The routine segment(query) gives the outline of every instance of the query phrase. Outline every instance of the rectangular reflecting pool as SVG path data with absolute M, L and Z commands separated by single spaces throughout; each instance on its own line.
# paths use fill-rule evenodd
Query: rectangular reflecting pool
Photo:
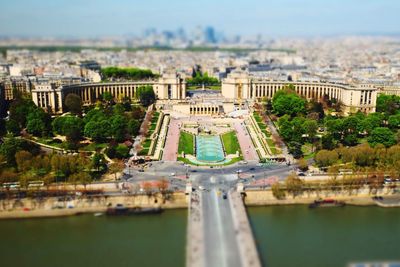
M 0 265 L 5 267 L 12 266 L 50 267 L 71 266 L 77 267 L 106 266 L 120 267 L 125 266 L 152 266 L 183 267 L 185 263 L 185 257 L 187 210 L 168 210 L 159 215 L 129 216 L 113 217 L 86 215 L 70 217 L 38 219 L 14 220 L 0 220 Z
M 306 206 L 297 206 L 290 206 L 250 207 L 248 213 L 256 241 L 264 266 L 273 267 L 285 267 L 290 266 L 303 267 L 331 267 L 346 266 L 351 262 L 381 261 L 385 260 L 400 261 L 400 209 L 395 208 L 387 209 L 376 207 L 354 207 L 310 209 Z
M 222 143 L 219 135 L 197 135 L 196 138 L 196 159 L 202 162 L 216 162 L 223 161 L 225 157 L 224 154 Z

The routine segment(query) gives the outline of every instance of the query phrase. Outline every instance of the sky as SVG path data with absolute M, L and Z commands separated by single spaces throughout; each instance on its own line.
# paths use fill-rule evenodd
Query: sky
M 0 0 L 0 36 L 21 36 L 90 37 L 113 36 L 140 34 L 147 28 L 153 27 L 159 30 L 174 30 L 182 26 L 185 30 L 190 30 L 198 26 L 213 26 L 217 30 L 229 35 L 239 34 L 244 35 L 251 35 L 260 34 L 274 36 L 316 36 L 370 34 L 400 34 L 400 0 L 394 0 Z

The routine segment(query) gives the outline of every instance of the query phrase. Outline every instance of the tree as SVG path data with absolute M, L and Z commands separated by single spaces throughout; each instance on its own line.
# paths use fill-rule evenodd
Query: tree
M 114 149 L 116 150 L 116 154 L 115 156 L 120 159 L 125 158 L 127 158 L 129 155 L 129 148 L 125 145 L 120 144 Z
M 85 172 L 81 172 L 79 178 L 79 182 L 84 185 L 84 189 L 86 190 L 86 187 L 88 183 L 89 185 L 92 181 L 93 180 L 89 173 Z
M 113 114 L 116 115 L 124 115 L 125 111 L 125 108 L 123 104 L 119 103 L 118 103 L 114 105 L 113 108 Z M 130 103 L 129 106 L 130 108 Z
M 318 166 L 322 167 L 326 167 L 331 165 L 337 162 L 338 160 L 338 153 L 335 151 L 323 150 L 319 150 L 315 156 L 315 160 Z
M 111 104 L 112 100 L 113 102 L 113 97 L 111 93 L 107 91 L 103 93 L 102 96 L 103 101 L 105 101 L 108 105 Z
M 65 105 L 69 111 L 73 114 L 77 115 L 81 115 L 82 111 L 82 102 L 80 96 L 77 96 L 79 95 L 72 93 L 70 93 L 66 96 L 65 101 Z
M 3 144 L 0 145 L 0 154 L 2 154 L 6 160 L 9 165 L 15 165 L 16 163 L 15 158 L 15 154 L 23 148 L 23 144 L 21 140 L 20 139 L 12 138 L 8 138 L 10 139 L 6 139 Z
M 93 156 L 91 160 L 92 160 L 92 166 L 98 171 L 104 168 L 105 168 L 105 160 L 103 154 L 98 153 L 96 152 Z
M 123 141 L 127 132 L 127 122 L 125 117 L 121 115 L 115 115 L 111 117 L 111 122 L 110 127 L 111 125 L 110 131 L 115 139 L 116 141 L 121 142 Z
M 17 122 L 14 120 L 9 120 L 6 122 L 6 126 L 7 132 L 8 132 L 14 135 L 19 135 L 21 131 L 21 129 Z
M 372 130 L 378 127 L 382 124 L 383 118 L 377 113 L 372 113 L 359 122 L 359 132 L 364 132 L 364 131 L 369 134 L 373 131 Z
M 322 136 L 321 140 L 322 148 L 325 149 L 330 150 L 334 149 L 336 145 L 334 140 L 332 136 L 332 134 L 327 134 L 323 136 Z
M 103 110 L 95 108 L 93 109 L 92 109 L 86 114 L 84 118 L 84 122 L 85 124 L 91 121 L 99 121 L 106 120 L 107 118 L 107 117 Z
M 31 166 L 31 161 L 33 157 L 31 153 L 27 151 L 23 150 L 16 152 L 15 157 L 16 164 L 19 171 L 27 171 Z
M 378 144 L 382 144 L 386 146 L 387 147 L 389 147 L 395 144 L 396 144 L 396 139 L 394 134 L 390 129 L 383 127 L 376 127 L 372 132 L 369 138 L 368 137 L 368 142 L 373 146 L 377 145 Z
M 82 119 L 78 117 L 72 116 L 65 116 L 61 117 L 58 117 L 54 120 L 52 124 L 54 132 L 63 135 L 65 135 L 68 141 L 71 142 L 75 143 L 79 141 L 82 137 L 83 130 L 83 126 L 84 124 Z
M 286 91 L 286 92 L 276 95 L 278 96 L 275 95 L 272 101 L 272 106 L 275 113 L 280 116 L 287 114 L 293 117 L 295 115 L 300 114 L 305 112 L 306 100 L 297 95 L 295 92 Z
M 33 111 L 38 109 L 38 108 L 31 99 L 25 98 L 18 95 L 16 99 L 10 104 L 9 113 L 9 120 L 14 122 L 18 125 L 19 129 L 25 128 L 26 127 L 27 119 L 28 114 L 29 114 Z
M 0 174 L 0 183 L 15 182 L 18 180 L 18 174 L 12 170 L 3 170 Z
M 297 163 L 299 167 L 302 171 L 307 171 L 308 169 L 308 162 L 303 158 L 299 158 L 301 159 L 298 159 Z
M 272 184 L 271 188 L 272 190 L 273 196 L 278 199 L 281 200 L 279 199 L 284 199 L 286 194 L 285 193 L 285 192 L 279 183 L 280 182 L 275 182 L 277 183 Z
M 294 173 L 292 173 L 288 175 L 285 181 L 286 189 L 287 191 L 293 195 L 293 198 L 297 195 L 302 192 L 303 185 L 303 181 Z
M 376 112 L 382 112 L 392 116 L 394 114 L 399 110 L 400 106 L 400 96 L 392 95 L 379 94 L 377 98 L 376 107 Z
M 363 144 L 353 148 L 350 148 L 352 152 L 354 161 L 359 166 L 371 166 L 374 164 L 375 156 L 374 149 L 373 149 L 367 144 Z
M 115 180 L 117 180 L 117 174 L 118 172 L 122 172 L 122 171 L 125 166 L 123 162 L 119 161 L 114 161 L 116 162 L 111 163 L 109 167 L 109 170 L 111 174 L 115 174 L 114 175 Z
M 138 107 L 133 107 L 131 113 L 130 111 L 130 116 L 134 119 L 138 120 L 138 121 L 143 119 L 144 115 L 145 117 L 145 112 L 142 108 Z
M 74 185 L 75 191 L 76 189 L 76 187 L 80 180 L 80 173 L 73 173 L 75 174 L 71 174 L 68 178 L 68 182 Z
M 400 127 L 400 113 L 398 114 L 389 116 L 388 121 L 388 126 L 392 129 L 399 129 Z
M 96 142 L 101 142 L 105 140 L 106 138 L 110 136 L 110 124 L 107 120 L 104 120 L 100 121 L 91 121 L 86 124 L 84 130 L 84 135 L 88 137 L 93 139 Z
M 136 119 L 130 119 L 127 124 L 127 131 L 130 135 L 134 136 L 138 135 L 140 128 L 140 122 Z
M 49 114 L 45 112 L 41 109 L 36 109 L 34 110 L 28 114 L 27 119 L 27 123 L 26 128 L 28 132 L 36 136 L 43 136 L 48 134 L 50 130 L 50 126 L 51 118 Z
M 289 144 L 288 142 L 289 154 L 290 152 L 293 156 L 293 157 L 297 159 L 303 156 L 303 153 L 301 149 L 302 148 L 302 144 L 298 142 L 290 142 Z
M 344 136 L 343 140 L 343 144 L 349 146 L 353 146 L 357 144 L 358 143 L 358 139 L 356 134 L 354 133 L 352 134 L 348 134 Z
M 108 67 L 107 67 L 101 69 L 101 76 L 105 79 L 113 79 L 134 80 L 141 80 L 155 78 L 159 75 L 157 75 L 152 73 L 152 71 L 147 69 L 131 68 Z
M 307 134 L 310 141 L 313 142 L 314 139 L 316 135 L 318 127 L 318 123 L 314 120 L 305 120 L 303 127 L 304 125 L 305 133 Z
M 154 103 L 156 98 L 154 91 L 152 86 L 142 86 L 138 88 L 137 89 L 137 96 L 141 104 L 146 107 Z

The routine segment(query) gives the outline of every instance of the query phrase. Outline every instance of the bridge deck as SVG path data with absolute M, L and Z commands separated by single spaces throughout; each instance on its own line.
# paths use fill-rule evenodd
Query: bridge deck
M 228 193 L 228 199 L 223 199 L 217 188 L 213 187 L 210 191 L 199 192 L 197 197 L 191 197 L 191 202 L 189 206 L 189 216 L 187 258 L 187 266 L 196 267 L 230 266 L 257 267 L 261 266 L 248 219 L 244 206 L 239 194 L 235 192 Z

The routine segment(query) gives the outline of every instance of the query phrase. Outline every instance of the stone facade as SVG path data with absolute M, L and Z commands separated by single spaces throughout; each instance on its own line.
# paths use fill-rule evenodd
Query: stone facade
M 252 77 L 245 73 L 233 73 L 222 82 L 222 95 L 227 99 L 232 101 L 241 100 L 259 100 L 263 98 L 271 99 L 277 91 L 282 89 L 290 84 L 294 86 L 295 92 L 309 100 L 313 99 L 319 101 L 326 95 L 330 100 L 335 99 L 339 101 L 343 104 L 345 113 L 361 111 L 367 113 L 375 111 L 376 99 L 379 92 L 378 88 L 368 84 L 355 84 L 355 85 L 324 82 L 286 81 L 278 81 L 256 78 Z M 394 91 L 400 92 L 398 89 Z
M 64 101 L 67 95 L 71 93 L 79 95 L 82 101 L 83 105 L 88 105 L 96 103 L 104 92 L 110 92 L 116 101 L 118 101 L 125 97 L 127 97 L 132 100 L 137 99 L 137 90 L 139 87 L 148 85 L 152 86 L 157 98 L 161 100 L 176 100 L 185 99 L 186 95 L 186 82 L 176 74 L 167 74 L 162 76 L 157 80 L 130 82 L 89 83 L 85 83 L 66 85 L 58 87 L 49 84 L 41 85 L 37 85 L 33 91 L 32 89 L 32 99 L 37 106 L 55 113 L 61 113 L 65 111 Z

